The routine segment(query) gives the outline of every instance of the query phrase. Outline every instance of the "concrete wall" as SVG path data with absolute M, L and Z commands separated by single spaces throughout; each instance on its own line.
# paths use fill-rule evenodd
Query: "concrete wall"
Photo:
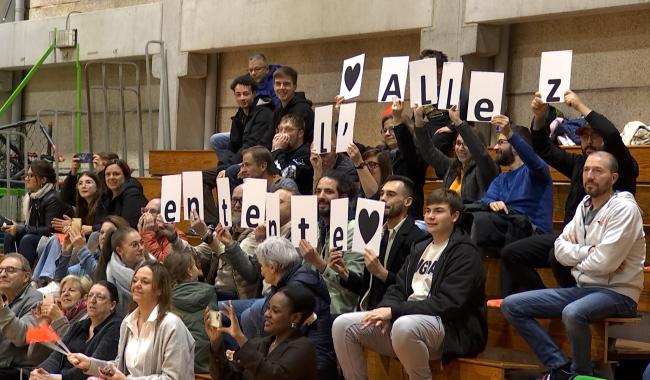
M 531 115 L 529 105 L 533 92 L 538 88 L 540 57 L 541 51 L 573 49 L 573 57 L 571 86 L 587 105 L 603 113 L 614 122 L 620 130 L 627 121 L 638 120 L 650 123 L 650 108 L 647 103 L 650 98 L 650 37 L 650 9 L 607 14 L 566 18 L 559 21 L 545 21 L 515 24 L 511 29 L 507 96 L 509 112 L 518 123 L 527 125 Z M 575 117 L 576 112 L 560 106 L 568 116 Z
M 73 11 L 85 12 L 124 7 L 135 5 L 159 2 L 161 0 L 29 0 L 29 19 L 33 20 L 67 15 Z
M 376 144 L 380 142 L 380 126 L 381 114 L 388 103 L 377 104 L 377 97 L 382 60 L 383 56 L 407 55 L 416 60 L 419 53 L 419 33 L 408 33 L 408 34 L 319 43 L 299 44 L 278 48 L 269 47 L 259 50 L 265 53 L 271 62 L 292 66 L 299 72 L 298 91 L 304 91 L 308 99 L 312 100 L 315 106 L 333 103 L 334 96 L 338 94 L 343 59 L 365 52 L 366 56 L 361 93 L 361 97 L 352 100 L 358 102 L 355 129 L 355 139 L 365 144 Z M 218 113 L 219 130 L 230 130 L 230 117 L 236 112 L 236 105 L 229 87 L 230 81 L 247 70 L 247 57 L 254 50 L 220 53 L 220 62 L 218 98 Z

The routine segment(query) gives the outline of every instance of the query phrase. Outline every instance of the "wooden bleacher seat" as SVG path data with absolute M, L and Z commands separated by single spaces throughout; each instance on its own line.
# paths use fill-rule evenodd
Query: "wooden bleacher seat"
M 184 171 L 200 171 L 217 166 L 218 161 L 216 155 L 213 151 L 195 150 L 177 150 L 173 151 L 159 150 L 149 150 L 149 173 L 153 176 L 158 176 L 170 174 L 179 174 Z

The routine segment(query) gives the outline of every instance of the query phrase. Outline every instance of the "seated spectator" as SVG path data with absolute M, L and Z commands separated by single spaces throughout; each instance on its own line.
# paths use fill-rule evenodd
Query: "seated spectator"
M 273 76 L 275 72 L 282 65 L 276 64 L 269 64 L 265 55 L 261 53 L 254 53 L 249 56 L 248 61 L 248 70 L 249 74 L 253 79 L 257 85 L 257 95 L 261 97 L 271 98 L 273 104 L 276 109 L 281 107 L 281 102 L 275 94 Z
M 34 317 L 37 323 L 45 321 L 56 331 L 59 336 L 64 336 L 72 324 L 87 318 L 86 301 L 86 297 L 92 285 L 92 281 L 87 277 L 81 277 L 73 275 L 68 275 L 60 282 L 60 295 L 59 302 L 44 301 L 41 305 L 37 305 L 34 311 Z
M 415 188 L 412 207 L 409 208 L 410 215 L 417 219 L 422 219 L 422 214 L 424 198 L 423 188 L 426 180 L 426 172 L 429 166 L 422 157 L 414 140 L 414 134 L 411 120 L 402 115 L 404 106 L 402 101 L 397 100 L 394 107 L 391 105 L 388 106 L 382 118 L 381 131 L 383 142 L 389 151 L 392 164 L 393 173 L 399 175 L 409 178 L 414 182 Z
M 289 178 L 285 178 L 275 173 L 275 170 L 271 153 L 268 149 L 262 146 L 254 146 L 243 151 L 242 156 L 242 163 L 239 170 L 236 183 L 231 180 L 230 182 L 232 190 L 246 178 L 259 178 L 267 180 L 267 192 L 274 192 L 278 187 L 283 186 L 286 182 L 295 184 L 294 180 Z M 214 202 L 204 202 L 205 219 L 208 224 L 216 225 L 218 221 L 218 214 Z M 212 190 L 216 185 L 214 180 L 207 184 L 205 174 L 203 180 L 204 199 L 212 199 Z
M 613 186 L 615 190 L 631 192 L 634 196 L 636 189 L 636 179 L 639 174 L 639 166 L 624 143 L 616 127 L 604 116 L 590 109 L 576 94 L 569 90 L 565 94 L 565 103 L 583 115 L 586 119 L 587 123 L 576 131 L 580 136 L 582 155 L 574 154 L 554 145 L 549 137 L 550 125 L 556 117 L 557 109 L 544 103 L 538 92 L 530 105 L 534 115 L 532 134 L 533 147 L 538 155 L 559 172 L 571 179 L 567 197 L 564 207 L 564 226 L 572 220 L 579 201 L 586 195 L 582 182 L 583 169 L 586 158 L 593 152 L 603 150 L 612 153 L 619 163 L 619 177 Z M 516 286 L 505 296 L 520 290 L 544 289 L 545 286 L 535 268 L 550 266 L 559 285 L 563 287 L 575 287 L 575 280 L 571 274 L 570 268 L 559 265 L 554 255 L 554 243 L 558 235 L 549 233 L 531 236 L 504 247 L 501 255 L 504 267 L 515 281 Z
M 283 116 L 288 114 L 292 114 L 303 120 L 305 127 L 304 141 L 310 143 L 313 141 L 314 112 L 312 108 L 312 102 L 307 99 L 304 92 L 296 92 L 297 87 L 298 75 L 297 71 L 288 66 L 281 66 L 273 73 L 274 90 L 282 105 L 274 110 L 274 127 L 277 128 Z
M 112 360 L 116 356 L 118 345 L 119 334 L 122 317 L 115 313 L 115 309 L 118 302 L 118 293 L 114 284 L 104 281 L 100 281 L 92 286 L 87 296 L 86 306 L 88 318 L 77 322 L 73 323 L 67 333 L 63 336 L 62 341 L 71 352 L 80 352 L 88 356 L 103 360 Z M 82 371 L 72 366 L 65 356 L 58 352 L 53 351 L 46 360 L 39 364 L 31 373 L 29 380 L 44 380 L 57 379 L 57 375 L 61 376 L 60 379 L 69 379 L 74 380 L 87 378 Z
M 424 160 L 435 169 L 437 176 L 443 180 L 443 187 L 456 191 L 461 197 L 463 203 L 470 203 L 479 201 L 485 194 L 488 188 L 494 179 L 499 173 L 499 168 L 489 154 L 485 145 L 481 142 L 480 138 L 470 125 L 460 119 L 460 114 L 458 107 L 454 106 L 447 112 L 451 120 L 450 126 L 458 132 L 455 141 L 454 149 L 455 157 L 450 159 L 446 152 L 440 151 L 432 142 L 426 129 L 422 128 L 424 124 L 422 106 L 415 109 L 415 141 Z
M 351 251 L 354 232 L 355 221 L 351 219 L 348 223 L 346 250 L 342 252 L 335 247 L 330 249 L 330 221 L 331 203 L 332 199 L 347 198 L 354 199 L 356 190 L 350 179 L 340 172 L 330 170 L 318 182 L 314 195 L 317 195 L 318 205 L 319 227 L 318 246 L 314 247 L 304 239 L 300 244 L 300 253 L 303 257 L 306 264 L 322 274 L 328 289 L 331 300 L 331 314 L 338 314 L 353 311 L 359 300 L 359 296 L 345 287 L 341 283 L 341 275 L 332 267 L 331 263 L 338 262 L 346 268 L 347 272 L 354 273 L 359 276 L 363 276 L 364 264 L 364 255 L 358 252 Z
M 638 301 L 643 287 L 646 246 L 640 209 L 631 193 L 614 191 L 613 184 L 618 180 L 618 163 L 610 153 L 600 151 L 589 154 L 584 164 L 583 175 L 584 190 L 587 194 L 579 204 L 573 218 L 566 226 L 555 242 L 555 255 L 560 264 L 572 267 L 572 272 L 578 287 L 534 290 L 511 295 L 505 298 L 501 306 L 504 315 L 531 347 L 539 359 L 551 371 L 543 379 L 569 379 L 576 375 L 592 376 L 590 323 L 597 322 L 609 317 L 632 317 L 636 315 Z M 571 347 L 571 360 L 566 357 L 544 328 L 534 318 L 561 318 L 565 327 Z
M 126 315 L 129 306 L 131 302 L 131 295 L 130 291 L 134 272 L 137 267 L 150 257 L 144 250 L 144 245 L 138 232 L 129 226 L 127 226 L 108 233 L 104 239 L 110 239 L 110 245 L 108 240 L 104 243 L 99 261 L 96 269 L 95 276 L 97 280 L 106 280 L 116 285 L 119 293 L 119 302 L 116 311 L 121 315 Z
M 28 355 L 28 345 L 25 338 L 27 328 L 34 325 L 34 320 L 31 312 L 43 299 L 43 295 L 30 285 L 31 271 L 30 264 L 24 256 L 16 253 L 5 254 L 0 263 L 0 378 L 4 380 L 21 380 L 21 373 L 27 374 L 34 366 L 44 360 L 49 353 L 49 349 L 41 345 L 35 344 Z
M 78 179 L 77 175 L 81 166 L 79 157 L 75 154 L 72 158 L 72 162 L 70 172 L 66 177 L 61 187 L 61 191 L 60 195 L 62 200 L 70 206 L 74 206 L 76 203 Z M 93 158 L 92 162 L 94 170 L 99 180 L 98 183 L 98 188 L 102 194 L 107 192 L 104 174 L 104 169 L 108 162 L 119 159 L 119 157 L 116 153 L 110 152 L 101 152 L 93 154 Z
M 384 182 L 386 178 L 392 174 L 392 165 L 389 153 L 375 148 L 366 149 L 362 154 L 356 144 L 352 143 L 347 147 L 348 155 L 355 166 L 359 179 L 361 190 L 364 197 L 377 200 L 379 197 L 379 188 Z
M 146 206 L 147 200 L 143 193 L 142 185 L 135 178 L 131 177 L 131 170 L 125 160 L 116 160 L 108 163 L 104 171 L 106 180 L 108 203 L 106 207 L 108 214 L 117 215 L 122 217 L 129 221 L 131 227 L 136 228 L 141 213 L 141 209 Z
M 417 227 L 414 220 L 409 214 L 409 209 L 412 205 L 414 190 L 412 181 L 405 177 L 393 175 L 388 177 L 382 187 L 379 200 L 383 201 L 386 205 L 380 250 L 377 254 L 370 248 L 365 249 L 364 256 L 365 270 L 361 276 L 354 272 L 348 272 L 341 258 L 331 264 L 333 269 L 339 273 L 342 285 L 360 296 L 359 310 L 372 310 L 378 305 L 388 288 L 395 283 L 397 273 L 406 261 L 411 245 L 425 239 L 429 235 Z
M 292 114 L 289 114 L 282 117 L 278 126 L 276 134 L 273 139 L 271 152 L 275 168 L 283 177 L 293 179 L 297 184 L 301 194 L 307 195 L 312 193 L 313 170 L 310 160 L 310 143 L 304 141 L 306 127 L 303 120 Z
M 502 247 L 509 243 L 530 235 L 534 232 L 539 233 L 549 233 L 552 228 L 552 214 L 553 206 L 552 181 L 548 165 L 535 154 L 529 143 L 530 132 L 527 128 L 518 126 L 511 127 L 507 116 L 499 115 L 493 117 L 491 123 L 497 126 L 500 133 L 494 149 L 496 153 L 496 163 L 502 166 L 508 166 L 509 171 L 502 173 L 493 180 L 484 196 L 480 201 L 488 211 L 473 212 L 472 239 L 478 246 Z
M 80 218 L 82 222 L 82 233 L 87 236 L 94 231 L 99 230 L 103 221 L 107 214 L 103 200 L 103 186 L 95 173 L 89 172 L 83 172 L 78 177 L 75 203 L 73 204 L 75 217 Z M 72 221 L 70 217 L 64 216 L 63 219 L 55 218 L 52 221 L 53 228 L 58 231 L 63 231 L 63 227 L 70 226 Z
M 428 131 L 432 142 L 436 148 L 443 152 L 450 152 L 454 145 L 457 133 L 450 125 L 451 121 L 447 110 L 441 109 L 436 104 L 426 106 L 428 109 L 426 113 L 427 120 L 425 127 Z M 420 54 L 420 59 L 431 58 L 436 58 L 438 94 L 440 90 L 443 68 L 444 63 L 449 61 L 447 55 L 441 51 L 429 49 L 423 49 Z M 459 110 L 461 119 L 466 121 L 467 115 L 468 100 L 469 96 L 468 93 L 461 87 L 460 94 Z
M 121 217 L 113 215 L 108 215 L 98 232 L 92 234 L 91 237 L 97 236 L 95 247 L 91 247 L 90 243 L 86 244 L 86 241 L 82 235 L 74 230 L 69 228 L 64 239 L 61 255 L 57 261 L 54 279 L 58 281 L 69 274 L 75 274 L 81 276 L 85 275 L 90 276 L 96 280 L 105 279 L 104 271 L 98 279 L 96 271 L 98 261 L 94 250 L 97 248 L 102 252 L 106 243 L 110 246 L 110 236 L 117 228 L 129 226 L 128 221 Z M 106 237 L 108 235 L 108 242 Z
M 34 160 L 28 166 L 25 178 L 25 187 L 27 192 L 23 198 L 23 214 L 25 218 L 25 224 L 15 223 L 1 227 L 5 233 L 4 252 L 8 253 L 17 252 L 26 257 L 31 266 L 35 264 L 37 259 L 37 247 L 41 237 L 51 235 L 54 231 L 51 223 L 54 218 L 61 218 L 70 209 L 61 201 L 55 188 L 56 174 L 51 163 L 43 160 Z
M 425 204 L 425 219 L 431 238 L 413 245 L 407 261 L 397 274 L 396 283 L 389 287 L 377 308 L 370 311 L 344 314 L 335 319 L 332 329 L 335 349 L 340 366 L 346 379 L 367 379 L 367 371 L 362 348 L 366 347 L 383 355 L 397 357 L 410 379 L 428 379 L 432 378 L 429 361 L 433 359 L 449 360 L 456 357 L 475 356 L 485 348 L 487 337 L 486 306 L 484 296 L 484 274 L 481 255 L 469 238 L 455 223 L 460 217 L 462 202 L 456 193 L 448 189 L 437 189 L 429 195 Z
M 214 232 L 214 241 L 220 242 L 223 249 L 223 268 L 231 268 L 237 292 L 232 299 L 247 299 L 259 296 L 261 276 L 259 267 L 256 263 L 255 254 L 258 245 L 266 239 L 266 226 L 262 223 L 250 233 L 240 242 L 236 240 L 228 229 L 219 224 Z M 291 231 L 291 196 L 299 194 L 297 188 L 289 186 L 274 191 L 279 195 L 280 207 L 280 225 L 279 236 L 289 238 Z M 264 281 L 262 288 L 262 294 L 266 294 L 270 285 Z M 218 292 L 218 300 L 225 300 L 223 291 Z M 255 240 L 255 243 L 251 242 L 251 238 Z
M 170 275 L 172 283 L 171 303 L 172 309 L 181 319 L 195 340 L 194 369 L 196 373 L 208 373 L 210 366 L 210 344 L 203 325 L 203 313 L 207 306 L 216 309 L 215 288 L 209 284 L 198 281 L 199 270 L 192 255 L 183 251 L 170 253 L 165 260 L 164 265 Z
M 144 264 L 134 273 L 131 289 L 135 308 L 121 323 L 117 357 L 112 361 L 105 361 L 98 358 L 89 357 L 82 353 L 75 353 L 68 355 L 68 359 L 77 368 L 81 369 L 85 374 L 120 379 L 154 378 L 159 379 L 194 379 L 193 357 L 194 353 L 194 340 L 180 318 L 170 311 L 171 281 L 167 272 L 161 263 L 153 261 Z M 113 373 L 109 377 L 106 373 Z
M 270 290 L 265 298 L 254 300 L 240 300 L 231 302 L 236 315 L 241 315 L 240 320 L 244 334 L 249 338 L 254 338 L 262 335 L 264 330 L 264 315 L 271 297 L 280 289 L 288 285 L 294 285 L 303 287 L 309 290 L 316 302 L 315 312 L 317 316 L 316 321 L 309 325 L 302 327 L 303 332 L 313 343 L 317 353 L 317 364 L 318 378 L 323 379 L 337 378 L 336 362 L 331 337 L 331 325 L 330 302 L 327 286 L 320 275 L 302 264 L 302 259 L 290 242 L 286 238 L 278 237 L 269 237 L 259 245 L 252 263 L 258 267 L 265 281 L 271 285 Z
M 228 315 L 232 322 L 229 327 L 212 328 L 206 312 L 205 329 L 210 337 L 212 358 L 211 365 L 211 374 L 213 379 L 260 379 L 313 380 L 317 379 L 317 356 L 312 342 L 301 333 L 300 328 L 314 313 L 316 303 L 312 294 L 308 289 L 294 285 L 288 285 L 279 290 L 270 298 L 268 307 L 265 312 L 264 337 L 248 338 L 242 333 L 232 307 L 227 305 Z M 224 333 L 234 338 L 241 347 L 234 353 L 232 361 L 228 359 L 222 337 Z
M 224 170 L 230 166 L 241 162 L 243 150 L 258 145 L 270 148 L 275 129 L 273 122 L 273 106 L 268 98 L 261 98 L 256 95 L 257 86 L 254 80 L 248 74 L 235 78 L 230 86 L 239 107 L 232 120 L 228 149 L 220 149 L 216 151 L 218 157 L 220 170 Z M 211 136 L 211 142 L 214 148 L 214 140 L 218 134 Z
M 337 171 L 342 173 L 354 183 L 357 190 L 359 187 L 359 177 L 355 165 L 347 154 L 338 154 L 335 152 L 336 142 L 336 133 L 332 133 L 332 149 L 330 152 L 322 153 L 318 153 L 313 146 L 310 155 L 310 161 L 314 172 L 313 181 L 313 187 L 314 189 L 324 173 L 331 171 Z
M 146 207 L 142 209 L 142 214 L 138 223 L 138 230 L 143 240 L 144 245 L 147 252 L 158 260 L 163 262 L 165 258 L 172 250 L 179 251 L 184 250 L 189 247 L 183 242 L 186 238 L 184 233 L 175 227 L 174 223 L 164 223 L 160 213 L 161 207 L 161 202 L 160 198 L 154 198 L 147 203 Z

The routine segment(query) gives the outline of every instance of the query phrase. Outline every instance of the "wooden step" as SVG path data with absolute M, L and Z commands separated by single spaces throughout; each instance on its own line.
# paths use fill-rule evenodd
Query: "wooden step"
M 467 379 L 476 380 L 502 380 L 507 378 L 512 371 L 540 371 L 540 366 L 536 364 L 518 363 L 502 360 L 497 360 L 477 358 L 458 358 L 451 361 L 443 366 L 441 360 L 434 360 L 430 361 L 430 365 L 433 380 L 463 380 Z M 373 351 L 366 349 L 364 353 L 368 370 L 368 378 L 372 380 L 408 380 L 408 377 L 398 359 L 391 357 L 383 356 Z
M 193 150 L 149 150 L 149 173 L 153 176 L 158 176 L 172 174 L 178 174 L 184 171 L 201 171 L 210 168 L 216 167 L 218 162 L 216 155 L 213 151 Z
M 609 354 L 610 360 L 625 360 L 627 359 L 644 360 L 650 359 L 650 342 L 644 342 L 626 339 L 617 339 Z

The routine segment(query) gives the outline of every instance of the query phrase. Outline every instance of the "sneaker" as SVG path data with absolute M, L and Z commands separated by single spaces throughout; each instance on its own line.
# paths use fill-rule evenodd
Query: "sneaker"
M 575 374 L 570 371 L 570 363 L 569 363 L 559 368 L 553 369 L 541 376 L 540 380 L 570 380 L 574 378 Z

